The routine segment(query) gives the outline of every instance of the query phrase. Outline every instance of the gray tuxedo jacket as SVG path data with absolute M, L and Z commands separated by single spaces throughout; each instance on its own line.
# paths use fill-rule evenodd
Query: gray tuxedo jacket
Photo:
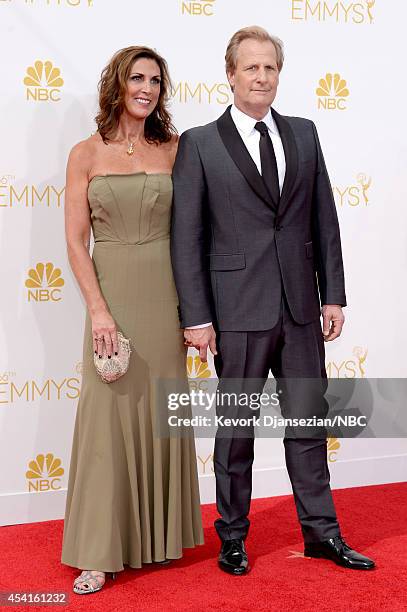
M 286 161 L 286 173 L 279 204 L 273 200 L 231 117 L 229 108 L 216 122 L 188 130 L 181 136 L 173 174 L 174 191 L 171 230 L 171 258 L 179 302 L 180 326 L 185 327 L 213 321 L 219 331 L 252 331 L 270 329 L 276 324 L 280 313 L 282 292 L 284 294 L 292 316 L 297 323 L 305 324 L 320 318 L 320 304 L 346 305 L 340 234 L 334 199 L 315 126 L 311 120 L 282 116 L 271 109 L 282 139 Z

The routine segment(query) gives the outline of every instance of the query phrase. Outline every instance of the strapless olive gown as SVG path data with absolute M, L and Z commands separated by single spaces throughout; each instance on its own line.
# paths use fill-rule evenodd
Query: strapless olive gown
M 94 368 L 91 324 L 88 314 L 85 327 L 82 386 L 75 425 L 67 497 L 62 555 L 62 563 L 79 568 L 119 572 L 125 564 L 138 569 L 145 563 L 181 558 L 183 547 L 191 548 L 203 541 L 194 437 L 159 438 L 155 433 L 154 381 L 158 379 L 186 379 L 186 354 L 177 314 L 178 301 L 170 262 L 169 239 L 172 193 L 171 175 L 137 173 L 129 175 L 112 175 L 94 177 L 89 185 L 88 195 L 94 239 L 93 263 L 102 292 L 118 328 L 132 341 L 129 372 L 116 382 L 107 384 L 100 380 Z

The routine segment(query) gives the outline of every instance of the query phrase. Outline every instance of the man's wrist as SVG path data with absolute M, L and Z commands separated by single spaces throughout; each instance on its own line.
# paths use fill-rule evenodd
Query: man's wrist
M 208 322 L 210 323 L 199 324 L 201 325 L 189 326 L 184 329 L 186 330 L 199 329 L 211 326 L 212 324 L 212 322 Z

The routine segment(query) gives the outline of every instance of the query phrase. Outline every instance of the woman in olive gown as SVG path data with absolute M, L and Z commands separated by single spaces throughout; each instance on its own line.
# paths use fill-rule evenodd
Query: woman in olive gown
M 172 194 L 171 174 L 178 140 L 166 107 L 170 84 L 166 61 L 154 51 L 145 47 L 129 47 L 116 53 L 103 71 L 99 85 L 99 112 L 96 118 L 98 132 L 73 147 L 68 160 L 65 204 L 67 248 L 70 263 L 87 305 L 84 343 L 82 388 L 76 417 L 67 496 L 62 556 L 62 563 L 84 570 L 74 583 L 74 592 L 84 594 L 101 590 L 108 572 L 113 576 L 126 565 L 139 569 L 143 564 L 181 558 L 183 548 L 203 543 L 194 437 L 160 437 L 154 429 L 157 409 L 155 381 L 161 378 L 187 382 L 185 362 L 186 352 L 177 314 L 178 301 L 171 270 L 169 240 Z M 106 384 L 98 377 L 93 363 L 94 355 L 117 352 L 117 330 L 131 340 L 132 350 L 128 372 L 114 383 Z M 89 252 L 91 229 L 95 243 L 91 259 Z

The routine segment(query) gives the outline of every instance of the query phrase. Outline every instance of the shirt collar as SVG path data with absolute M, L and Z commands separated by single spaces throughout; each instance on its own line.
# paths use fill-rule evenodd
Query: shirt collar
M 254 127 L 257 122 L 257 120 L 244 113 L 233 104 L 231 108 L 231 115 L 234 122 L 236 126 L 241 133 L 246 136 L 250 136 L 254 131 Z M 278 130 L 274 119 L 272 115 L 270 109 L 263 119 L 261 119 L 267 126 L 270 131 L 278 135 Z

